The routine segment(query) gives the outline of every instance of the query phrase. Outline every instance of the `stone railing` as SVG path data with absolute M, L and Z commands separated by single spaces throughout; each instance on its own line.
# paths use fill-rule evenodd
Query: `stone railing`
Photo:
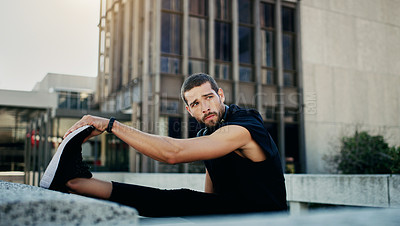
M 138 215 L 136 209 L 117 204 L 112 202 L 94 199 L 71 194 L 66 194 L 28 185 L 3 181 L 0 180 L 0 225 L 138 225 Z
M 336 175 L 322 174 L 318 175 L 314 174 L 285 174 L 287 194 L 287 199 L 289 203 L 291 214 L 296 214 L 307 211 L 308 207 L 308 203 L 313 203 L 339 205 L 371 207 L 393 207 L 400 208 L 400 175 Z M 93 173 L 96 178 L 107 180 L 113 180 L 126 183 L 132 183 L 161 188 L 181 188 L 183 187 L 199 191 L 203 191 L 204 183 L 204 174 L 146 174 L 124 173 Z
M 287 199 L 290 203 L 290 209 L 291 213 L 300 213 L 308 210 L 307 203 L 313 203 L 339 205 L 371 207 L 391 207 L 400 208 L 400 175 L 324 175 L 302 174 L 286 174 Z

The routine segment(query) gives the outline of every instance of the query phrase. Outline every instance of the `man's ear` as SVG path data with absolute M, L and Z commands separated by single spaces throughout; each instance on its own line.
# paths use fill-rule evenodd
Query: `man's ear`
M 186 105 L 185 107 L 186 109 L 193 118 L 193 115 L 188 106 Z
M 222 102 L 223 104 L 225 100 L 225 98 L 224 93 L 221 87 L 220 89 L 219 87 L 218 91 L 218 95 L 219 95 Z

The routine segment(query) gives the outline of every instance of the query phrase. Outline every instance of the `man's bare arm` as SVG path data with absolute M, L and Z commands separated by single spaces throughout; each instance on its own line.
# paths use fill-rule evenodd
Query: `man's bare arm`
M 115 121 L 112 131 L 119 138 L 140 152 L 156 160 L 172 164 L 217 158 L 225 155 L 245 145 L 251 141 L 251 136 L 247 129 L 243 127 L 234 125 L 225 126 L 219 129 L 212 134 L 208 136 L 186 139 L 178 139 L 162 136 L 149 134 Z M 93 125 L 96 129 L 91 136 L 100 135 L 106 128 L 108 123 L 108 119 L 92 116 L 85 116 L 68 130 L 65 136 L 80 127 L 86 125 Z
M 148 134 L 123 124 L 116 121 L 113 128 L 113 133 L 125 142 L 140 152 L 156 160 L 172 164 L 197 161 L 198 160 L 204 160 L 216 158 L 223 156 L 245 145 L 251 141 L 251 135 L 244 127 L 233 125 L 222 127 L 212 134 L 207 136 L 185 139 L 179 139 L 163 136 Z

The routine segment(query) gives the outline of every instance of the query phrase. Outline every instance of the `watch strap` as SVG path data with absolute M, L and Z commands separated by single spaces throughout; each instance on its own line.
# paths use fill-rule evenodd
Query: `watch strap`
M 108 124 L 106 131 L 109 133 L 112 133 L 112 129 L 115 119 L 114 117 L 111 117 Z

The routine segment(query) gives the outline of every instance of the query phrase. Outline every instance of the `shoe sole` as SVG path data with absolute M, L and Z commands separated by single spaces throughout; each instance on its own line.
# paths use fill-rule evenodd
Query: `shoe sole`
M 50 162 L 44 173 L 40 182 L 40 187 L 48 189 L 53 181 L 55 175 L 57 171 L 62 154 L 67 143 L 78 134 L 88 128 L 93 127 L 89 125 L 87 125 L 79 128 L 71 133 L 63 140 Z

